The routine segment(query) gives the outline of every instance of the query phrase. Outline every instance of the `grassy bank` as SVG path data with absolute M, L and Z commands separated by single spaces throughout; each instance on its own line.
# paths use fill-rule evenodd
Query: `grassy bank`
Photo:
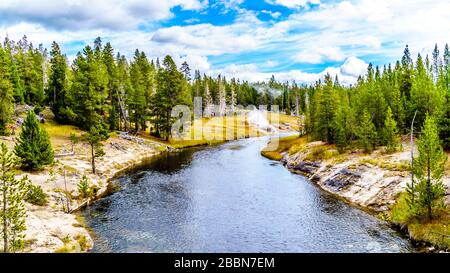
M 293 154 L 304 148 L 307 141 L 307 137 L 299 137 L 298 135 L 289 136 L 270 141 L 267 145 L 261 152 L 262 155 L 267 158 L 278 161 L 282 159 L 285 153 Z
M 422 217 L 411 215 L 406 193 L 402 193 L 397 197 L 395 205 L 391 209 L 389 217 L 389 220 L 401 229 L 408 233 L 409 237 L 417 244 L 420 246 L 431 246 L 440 249 L 450 251 L 450 215 L 447 209 L 442 209 L 436 213 L 434 219 L 430 221 Z
M 204 118 L 194 121 L 185 137 L 181 139 L 170 138 L 169 140 L 163 140 L 150 135 L 148 132 L 142 132 L 140 137 L 179 149 L 198 146 L 219 144 L 227 141 L 254 137 L 258 137 L 270 134 L 271 133 L 259 129 L 253 124 L 249 123 L 245 115 L 235 115 L 237 116 L 218 117 Z M 298 129 L 298 117 L 283 114 L 273 113 L 268 113 L 267 118 L 270 124 L 277 128 L 296 130 Z

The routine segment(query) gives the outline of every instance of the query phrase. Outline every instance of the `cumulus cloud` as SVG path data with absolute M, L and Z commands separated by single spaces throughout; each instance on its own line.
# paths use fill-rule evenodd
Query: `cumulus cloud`
M 181 56 L 178 58 L 174 60 L 179 68 L 183 62 L 187 62 L 192 71 L 192 75 L 194 70 L 198 70 L 204 73 L 210 71 L 211 67 L 211 65 L 207 57 L 203 56 L 195 55 L 184 55 L 186 56 Z
M 348 58 L 340 68 L 341 75 L 342 74 L 350 76 L 357 77 L 360 75 L 363 75 L 367 70 L 368 64 L 362 60 L 357 58 L 353 56 Z
M 228 24 L 215 25 L 215 21 L 199 24 L 193 20 L 194 25 L 162 27 L 157 29 L 150 27 L 146 30 L 139 30 L 139 26 L 147 26 L 174 16 L 173 7 L 189 10 L 206 11 L 207 0 L 169 0 L 165 1 L 147 0 L 122 1 L 118 0 L 53 0 L 0 0 L 0 36 L 8 35 L 17 41 L 25 33 L 34 44 L 42 43 L 48 47 L 53 40 L 63 44 L 63 49 L 70 54 L 81 49 L 80 43 L 90 43 L 99 35 L 106 41 L 111 41 L 114 47 L 123 54 L 133 54 L 135 47 L 145 51 L 149 57 L 161 57 L 169 53 L 178 62 L 190 60 L 192 69 L 200 68 L 204 72 L 219 72 L 217 66 L 235 62 L 247 62 L 253 65 L 226 66 L 226 73 L 236 72 L 233 76 L 251 79 L 268 79 L 271 75 L 270 70 L 283 72 L 274 73 L 277 78 L 308 82 L 314 81 L 323 76 L 323 73 L 308 73 L 291 69 L 293 63 L 320 65 L 329 61 L 342 63 L 342 66 L 328 68 L 323 71 L 338 74 L 342 81 L 352 82 L 358 74 L 364 74 L 368 62 L 392 62 L 401 56 L 405 44 L 409 44 L 413 54 L 424 51 L 431 52 L 435 43 L 444 46 L 450 36 L 450 17 L 448 13 L 450 2 L 446 0 L 435 0 L 431 6 L 426 0 L 403 1 L 399 0 L 361 0 L 324 2 L 301 0 L 266 0 L 272 4 L 281 5 L 292 9 L 292 14 L 280 21 L 261 21 L 257 16 L 257 12 L 242 9 L 243 0 L 220 0 L 220 8 L 232 8 L 236 11 L 234 21 Z M 222 59 L 219 65 L 209 61 L 218 56 Z M 312 3 L 321 4 L 313 9 L 306 8 Z M 274 18 L 278 15 L 266 8 Z M 260 56 L 256 62 L 252 56 Z M 76 46 L 70 47 L 75 40 Z M 242 60 L 243 56 L 249 59 Z
M 152 36 L 151 41 L 160 44 L 178 46 L 182 51 L 185 50 L 198 54 L 209 55 L 218 55 L 226 53 L 236 53 L 248 50 L 252 50 L 258 48 L 261 44 L 259 39 L 252 32 L 248 30 L 248 24 L 245 22 L 241 22 L 233 25 L 215 26 L 211 24 L 201 24 L 186 26 L 175 26 L 167 28 L 158 29 Z
M 113 0 L 42 0 L 38 1 L 32 0 L 2 0 L 0 3 L 0 22 L 6 25 L 10 25 L 22 22 L 36 23 L 52 29 L 63 30 L 67 29 L 71 30 L 90 29 L 94 28 L 119 30 L 130 29 L 135 29 L 138 25 L 170 18 L 173 16 L 171 9 L 177 5 L 186 10 L 198 10 L 204 8 L 208 1 L 192 0 L 169 0 L 165 1 L 151 0 L 133 0 L 129 1 Z
M 301 63 L 319 64 L 324 62 L 327 61 L 340 61 L 344 59 L 344 55 L 340 49 L 339 47 L 325 47 L 321 48 L 317 48 L 305 50 L 301 51 L 300 53 L 295 56 L 294 60 Z
M 310 73 L 297 70 L 292 70 L 281 72 L 261 72 L 258 65 L 254 64 L 247 64 L 239 65 L 231 64 L 220 69 L 210 70 L 211 74 L 216 76 L 220 74 L 224 75 L 228 78 L 237 77 L 242 80 L 252 82 L 263 81 L 267 82 L 273 74 L 278 81 L 287 82 L 296 82 L 302 84 L 312 84 L 321 78 L 322 80 L 327 73 L 333 77 L 337 76 L 342 84 L 347 85 L 355 84 L 359 75 L 363 75 L 367 69 L 368 64 L 361 60 L 355 57 L 349 57 L 340 67 L 328 67 L 318 73 Z
M 354 54 L 360 55 L 375 54 L 385 54 L 388 59 L 399 54 L 407 42 L 413 48 L 420 49 L 424 47 L 431 50 L 434 43 L 444 44 L 450 35 L 448 10 L 450 10 L 450 2 L 443 0 L 435 0 L 431 6 L 426 0 L 402 1 L 380 0 L 376 1 L 368 0 L 358 0 L 354 1 L 344 1 L 331 4 L 322 4 L 319 8 L 305 12 L 293 13 L 286 22 L 289 31 L 301 30 L 294 39 L 301 43 L 301 47 L 308 49 L 324 45 L 346 47 Z M 389 45 L 382 48 L 383 43 Z

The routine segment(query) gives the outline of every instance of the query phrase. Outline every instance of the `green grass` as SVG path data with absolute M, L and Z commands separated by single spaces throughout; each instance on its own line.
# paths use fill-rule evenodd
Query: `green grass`
M 407 199 L 407 193 L 401 193 L 398 197 L 395 204 L 391 207 L 390 214 L 390 220 L 396 224 L 407 228 L 410 236 L 416 241 L 421 242 L 425 242 L 434 246 L 440 249 L 450 250 L 450 215 L 448 209 L 439 211 L 432 221 L 411 215 Z
M 75 244 L 64 244 L 63 246 L 57 249 L 56 249 L 54 253 L 72 253 L 77 252 L 77 245 Z
M 390 171 L 409 171 L 410 167 L 410 163 L 409 162 L 405 160 L 398 162 L 391 162 L 387 160 L 383 160 L 375 158 L 364 158 L 360 160 L 359 159 L 359 164 L 369 164 L 373 166 L 376 166 L 380 168 L 386 169 Z
M 269 115 L 268 113 L 268 119 L 270 123 L 274 125 L 281 124 L 289 124 L 290 127 L 294 130 L 298 131 L 299 127 L 299 117 L 283 114 L 270 113 Z
M 307 142 L 306 137 L 301 137 L 294 135 L 295 136 L 290 136 L 282 138 L 277 139 L 277 141 L 273 140 L 269 142 L 265 148 L 260 153 L 267 158 L 278 161 L 282 159 L 283 153 L 288 152 L 289 154 L 293 154 L 299 151 L 304 148 Z
M 234 117 L 222 117 L 204 118 L 200 121 L 194 122 L 190 129 L 190 134 L 188 139 L 175 140 L 171 138 L 168 141 L 152 136 L 147 132 L 142 132 L 140 136 L 146 139 L 160 143 L 175 148 L 183 148 L 207 145 L 219 144 L 229 140 L 238 139 L 261 136 L 264 135 L 248 124 L 244 116 L 239 115 Z M 227 135 L 227 131 L 232 133 L 232 135 Z
M 78 234 L 75 238 L 80 247 L 81 251 L 84 252 L 90 249 L 90 245 L 86 236 L 82 234 Z
M 305 156 L 305 161 L 312 161 L 310 162 L 326 160 L 335 157 L 339 155 L 338 151 L 334 149 L 327 145 L 322 145 L 324 146 L 319 146 L 313 147 L 311 148 L 309 153 Z
M 42 124 L 42 126 L 47 132 L 54 147 L 59 145 L 66 144 L 70 144 L 70 134 L 73 133 L 78 136 L 79 136 L 84 132 L 74 126 L 57 124 L 56 122 L 51 120 L 47 120 L 46 123 Z

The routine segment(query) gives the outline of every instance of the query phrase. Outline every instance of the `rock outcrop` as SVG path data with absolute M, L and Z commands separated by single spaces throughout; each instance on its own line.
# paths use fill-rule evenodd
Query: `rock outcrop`
M 374 212 L 381 212 L 388 211 L 391 205 L 395 203 L 396 198 L 400 192 L 404 191 L 410 178 L 408 170 L 404 166 L 408 164 L 410 152 L 406 146 L 402 152 L 389 155 L 384 154 L 379 150 L 370 155 L 366 155 L 361 153 L 350 153 L 343 155 L 339 155 L 339 160 L 335 157 L 314 161 L 308 160 L 308 154 L 312 148 L 322 145 L 316 142 L 307 144 L 305 148 L 298 152 L 290 155 L 286 154 L 281 161 L 291 172 L 302 175 L 308 178 L 326 191 L 341 197 L 359 206 L 370 209 Z M 448 195 L 450 191 L 450 177 L 445 176 L 444 180 L 447 190 Z

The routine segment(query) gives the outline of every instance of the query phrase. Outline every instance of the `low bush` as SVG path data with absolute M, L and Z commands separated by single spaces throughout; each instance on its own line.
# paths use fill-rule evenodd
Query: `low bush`
M 42 206 L 46 205 L 48 202 L 48 195 L 43 191 L 42 187 L 38 185 L 34 185 L 30 183 L 28 187 L 25 200 L 30 203 L 35 205 Z

